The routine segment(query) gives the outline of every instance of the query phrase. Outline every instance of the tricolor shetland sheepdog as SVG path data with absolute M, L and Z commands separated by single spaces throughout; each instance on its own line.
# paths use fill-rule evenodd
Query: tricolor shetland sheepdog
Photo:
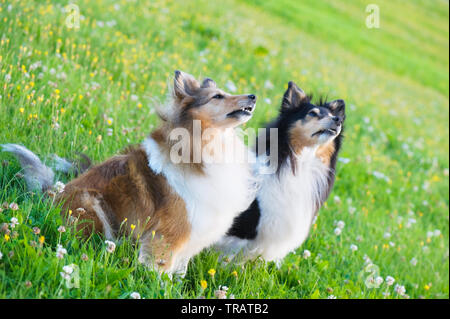
M 251 206 L 237 217 L 225 236 L 216 246 L 230 257 L 240 253 L 246 259 L 251 259 L 259 256 L 268 261 L 274 261 L 279 264 L 286 255 L 300 246 L 306 239 L 319 209 L 328 196 L 334 184 L 337 155 L 341 146 L 343 125 L 345 117 L 345 104 L 342 99 L 329 102 L 321 102 L 316 105 L 312 104 L 310 99 L 295 83 L 290 82 L 284 96 L 278 118 L 266 128 L 278 129 L 278 140 L 270 141 L 269 134 L 259 136 L 266 144 L 265 150 L 270 150 L 269 143 L 278 143 L 278 154 L 270 154 L 256 150 L 258 159 L 256 171 L 273 159 L 267 157 L 278 156 L 278 167 L 276 173 L 259 175 L 260 185 L 256 199 Z
M 249 161 L 233 161 L 234 155 L 229 152 L 244 153 L 248 150 L 235 133 L 234 128 L 250 119 L 256 104 L 256 95 L 231 95 L 218 88 L 213 80 L 207 78 L 200 84 L 192 75 L 175 71 L 172 103 L 160 114 L 163 124 L 138 146 L 130 147 L 120 155 L 115 156 L 89 170 L 65 185 L 64 190 L 56 195 L 56 201 L 62 205 L 62 214 L 72 220 L 78 220 L 77 228 L 87 236 L 94 231 L 103 233 L 109 240 L 125 232 L 140 240 L 140 261 L 155 269 L 169 273 L 185 274 L 189 259 L 221 238 L 231 226 L 234 218 L 249 205 L 256 195 Z M 36 185 L 44 191 L 53 185 L 53 171 L 42 163 L 35 155 L 23 147 L 15 144 L 3 145 L 3 150 L 14 153 L 24 167 L 25 177 L 29 185 Z M 226 161 L 206 161 L 197 153 L 207 146 L 211 148 L 202 153 L 232 160 Z M 173 132 L 188 133 L 187 140 L 173 138 Z M 209 129 L 208 138 L 199 137 L 200 141 L 194 137 L 196 126 L 201 135 Z M 176 162 L 182 153 L 186 161 Z M 129 227 L 133 224 L 135 228 L 132 232 Z

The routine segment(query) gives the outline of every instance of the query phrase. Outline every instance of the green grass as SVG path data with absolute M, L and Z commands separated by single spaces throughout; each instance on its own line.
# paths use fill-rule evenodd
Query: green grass
M 247 126 L 258 127 L 276 115 L 282 94 L 289 80 L 293 80 L 307 92 L 345 99 L 347 104 L 346 136 L 341 154 L 349 163 L 339 162 L 335 187 L 307 241 L 296 253 L 288 256 L 280 268 L 257 261 L 245 265 L 221 264 L 215 252 L 205 251 L 191 261 L 186 278 L 180 281 L 159 277 L 136 262 L 137 247 L 126 238 L 119 239 L 114 254 L 106 253 L 104 239 L 97 236 L 83 241 L 69 230 L 60 234 L 57 229 L 63 222 L 50 200 L 26 191 L 25 183 L 17 174 L 21 168 L 10 155 L 0 153 L 0 203 L 18 203 L 19 210 L 5 209 L 0 213 L 0 225 L 16 217 L 19 223 L 7 237 L 0 233 L 0 298 L 128 298 L 133 291 L 146 298 L 180 298 L 213 297 L 218 285 L 226 285 L 237 298 L 326 298 L 332 295 L 338 298 L 403 298 L 393 290 L 396 283 L 405 287 L 410 298 L 449 298 L 449 292 L 449 89 L 449 10 L 447 1 L 376 1 L 380 8 L 380 29 L 368 29 L 365 25 L 367 1 L 339 1 L 237 0 L 224 2 L 206 1 L 76 1 L 83 17 L 79 31 L 65 27 L 66 13 L 61 11 L 66 1 L 0 1 L 0 143 L 22 143 L 43 157 L 52 153 L 72 158 L 76 152 L 84 152 L 99 163 L 131 143 L 138 143 L 158 124 L 153 105 L 165 99 L 168 82 L 176 68 L 200 76 L 210 76 L 223 88 L 230 79 L 241 92 L 256 93 L 260 97 L 255 116 Z M 368 288 L 365 255 L 378 267 L 378 276 L 396 278 L 395 285 Z M 79 267 L 80 288 L 68 288 L 60 275 L 62 267 L 73 263 Z M 55 257 L 57 243 L 68 250 L 63 260 Z M 345 226 L 340 237 L 334 234 L 336 221 L 345 221 Z M 302 258 L 305 248 L 311 252 L 311 258 Z M 208 287 L 202 290 L 200 280 L 207 280 Z M 40 227 L 40 235 L 33 234 L 32 227 Z M 210 268 L 217 270 L 214 278 L 207 273 Z M 382 172 L 387 178 L 378 178 L 376 172 Z M 349 246 L 353 244 L 359 247 L 353 253 Z M 436 229 L 440 234 L 431 236 Z

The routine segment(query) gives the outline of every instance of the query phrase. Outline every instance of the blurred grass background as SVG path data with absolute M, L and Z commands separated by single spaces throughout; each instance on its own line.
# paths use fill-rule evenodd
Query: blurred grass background
M 7 161 L 0 169 L 0 202 L 18 202 L 19 210 L 5 209 L 0 213 L 0 224 L 14 217 L 19 219 L 15 238 L 0 237 L 0 297 L 98 297 L 127 298 L 133 290 L 148 298 L 213 297 L 218 285 L 226 285 L 237 298 L 448 298 L 449 266 L 448 244 L 449 104 L 449 16 L 448 1 L 375 1 L 380 9 L 380 29 L 366 28 L 368 0 L 339 1 L 237 0 L 222 2 L 201 0 L 189 1 L 74 1 L 81 11 L 80 29 L 69 29 L 66 24 L 65 1 L 0 1 L 0 143 L 21 143 L 42 156 L 53 153 L 72 158 L 76 152 L 84 152 L 99 162 L 131 143 L 139 143 L 158 123 L 153 104 L 164 101 L 174 69 L 180 69 L 200 77 L 211 76 L 224 90 L 256 94 L 259 98 L 256 113 L 247 126 L 259 127 L 275 116 L 288 81 L 293 80 L 306 92 L 345 100 L 347 104 L 346 134 L 334 190 L 324 207 L 308 241 L 294 254 L 289 255 L 280 269 L 258 262 L 242 266 L 219 264 L 216 253 L 206 252 L 192 260 L 186 279 L 181 282 L 160 281 L 136 262 L 134 245 L 122 238 L 112 256 L 105 254 L 100 237 L 82 243 L 69 231 L 61 235 L 56 230 L 62 222 L 55 207 L 38 196 L 26 192 L 23 181 L 15 175 L 19 170 L 18 163 L 6 154 L 0 154 L 0 159 Z M 64 288 L 59 274 L 64 264 L 78 264 L 83 278 L 80 290 Z M 394 276 L 396 282 L 391 287 L 384 283 L 378 288 L 367 288 L 363 280 L 371 274 L 365 271 L 368 263 L 378 265 L 380 277 Z M 31 227 L 40 227 L 45 240 L 42 247 L 30 245 L 40 237 L 32 232 Z M 64 260 L 56 259 L 54 252 L 57 243 L 67 248 L 68 253 Z M 339 237 L 333 233 L 337 221 L 345 221 L 345 227 Z M 395 284 L 406 287 L 406 297 L 394 291 Z M 313 255 L 307 259 L 301 256 L 305 248 Z M 201 288 L 200 280 L 207 280 L 208 288 Z M 207 273 L 210 268 L 217 270 L 213 278 Z M 355 252 L 349 248 L 352 244 L 359 248 Z

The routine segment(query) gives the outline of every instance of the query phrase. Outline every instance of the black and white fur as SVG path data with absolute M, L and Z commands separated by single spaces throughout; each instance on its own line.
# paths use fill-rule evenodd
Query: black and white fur
M 261 182 L 256 199 L 247 210 L 243 212 L 235 219 L 232 227 L 216 246 L 220 250 L 230 257 L 239 253 L 243 254 L 244 259 L 251 259 L 259 256 L 268 261 L 274 261 L 279 264 L 286 255 L 300 246 L 305 240 L 321 206 L 327 198 L 334 184 L 337 155 L 341 146 L 343 123 L 345 116 L 345 103 L 341 100 L 329 102 L 319 102 L 317 106 L 312 104 L 309 97 L 291 81 L 284 97 L 279 116 L 266 128 L 278 128 L 278 169 L 276 173 L 258 176 Z M 320 127 L 321 132 L 312 133 L 316 138 L 311 145 L 305 145 L 298 153 L 293 144 L 296 137 L 292 130 L 299 125 L 304 125 L 313 110 L 322 122 L 328 117 L 335 121 L 331 133 L 327 131 L 328 127 Z M 330 142 L 333 150 L 325 162 L 317 155 L 318 148 Z M 257 150 L 258 158 L 255 172 L 267 161 L 268 153 L 258 154 Z M 270 138 L 266 135 L 258 137 L 266 140 L 266 150 L 270 150 Z

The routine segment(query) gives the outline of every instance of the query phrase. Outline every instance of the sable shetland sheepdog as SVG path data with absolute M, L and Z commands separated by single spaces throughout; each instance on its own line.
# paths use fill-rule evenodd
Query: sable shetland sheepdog
M 278 168 L 276 173 L 260 176 L 260 186 L 255 200 L 248 209 L 238 216 L 224 238 L 216 246 L 230 257 L 239 252 L 243 254 L 245 260 L 260 256 L 265 260 L 279 263 L 287 254 L 300 246 L 306 238 L 320 207 L 327 198 L 334 184 L 337 155 L 341 146 L 343 124 L 345 117 L 345 104 L 343 100 L 337 100 L 327 103 L 321 102 L 317 105 L 312 104 L 309 97 L 293 82 L 289 82 L 289 86 L 284 95 L 279 117 L 267 127 L 278 129 L 278 140 L 270 141 L 268 134 L 258 137 L 265 140 L 266 150 L 270 149 L 269 143 L 278 142 L 278 154 L 270 154 L 270 156 L 278 156 Z M 257 165 L 266 165 L 268 154 L 257 150 Z
M 66 185 L 63 191 L 56 195 L 56 201 L 62 203 L 62 214 L 70 213 L 72 218 L 90 222 L 77 224 L 86 236 L 94 231 L 103 233 L 109 239 L 119 236 L 119 229 L 129 233 L 131 224 L 137 226 L 132 233 L 136 239 L 139 233 L 140 249 L 139 261 L 166 273 L 185 273 L 189 259 L 221 238 L 231 226 L 234 218 L 251 203 L 255 196 L 251 168 L 247 161 L 220 163 L 195 160 L 195 143 L 194 138 L 195 120 L 201 124 L 201 134 L 208 129 L 213 129 L 214 151 L 225 158 L 230 151 L 247 152 L 247 148 L 235 133 L 234 128 L 250 119 L 256 103 L 256 95 L 230 95 L 219 89 L 213 80 L 205 79 L 201 84 L 191 75 L 176 70 L 174 80 L 173 101 L 161 118 L 164 122 L 140 146 L 128 148 L 123 154 L 115 156 L 92 168 Z M 27 181 L 34 181 L 44 190 L 53 184 L 53 172 L 32 153 L 19 145 L 9 144 L 3 146 L 4 150 L 14 153 L 19 159 L 24 169 Z M 178 155 L 179 151 L 171 152 L 178 142 L 188 147 L 188 161 L 176 164 L 172 160 L 172 155 Z M 171 134 L 176 128 L 188 132 L 188 141 L 173 140 Z M 223 144 L 232 142 L 233 147 L 223 149 Z M 206 146 L 206 141 L 202 138 L 200 147 Z

